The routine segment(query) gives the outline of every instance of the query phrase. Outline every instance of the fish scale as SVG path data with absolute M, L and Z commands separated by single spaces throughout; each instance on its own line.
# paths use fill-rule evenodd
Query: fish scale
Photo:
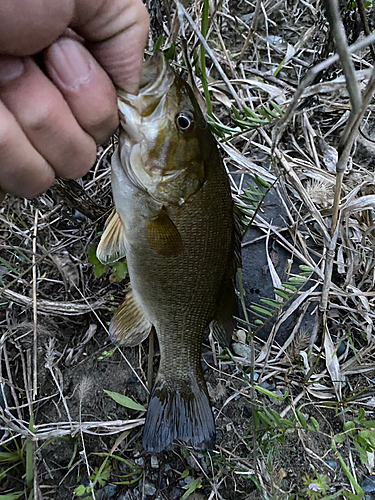
M 147 451 L 158 452 L 168 447 L 177 438 L 199 449 L 212 449 L 215 442 L 215 425 L 200 361 L 202 338 L 210 323 L 217 338 L 224 343 L 230 339 L 234 326 L 233 315 L 237 312 L 233 280 L 238 242 L 229 183 L 217 146 L 190 87 L 173 71 L 161 55 L 157 55 L 144 65 L 139 96 L 131 96 L 119 91 L 120 126 L 119 145 L 112 158 L 112 185 L 116 212 L 111 216 L 97 251 L 100 262 L 109 262 L 126 255 L 131 287 L 111 321 L 110 334 L 116 342 L 132 346 L 144 340 L 154 325 L 160 348 L 160 366 L 150 397 L 143 434 L 143 446 Z M 131 153 L 142 149 L 142 156 Z

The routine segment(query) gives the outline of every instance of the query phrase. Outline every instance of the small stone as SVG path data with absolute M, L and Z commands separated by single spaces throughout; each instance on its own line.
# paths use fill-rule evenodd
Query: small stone
M 145 403 L 147 401 L 148 397 L 147 393 L 143 386 L 142 385 L 137 383 L 134 387 L 134 390 L 137 396 L 137 398 L 141 403 Z
M 145 481 L 144 488 L 144 494 L 150 496 L 154 495 L 156 492 L 156 488 L 153 484 L 146 482 Z
M 363 490 L 368 493 L 370 493 L 375 492 L 375 475 L 370 475 L 364 479 L 360 485 Z
M 73 215 L 73 218 L 78 221 L 81 222 L 85 222 L 87 219 L 87 217 L 83 214 L 77 210 L 76 209 Z
M 236 336 L 238 341 L 244 343 L 246 342 L 246 338 L 247 336 L 246 331 L 240 329 L 236 331 Z
M 324 461 L 330 468 L 335 469 L 337 468 L 337 462 L 336 462 L 332 460 L 326 460 Z
M 186 485 L 189 484 L 194 481 L 194 478 L 192 476 L 188 475 L 189 476 L 186 476 L 184 480 Z
M 159 468 L 158 459 L 155 455 L 151 456 L 151 468 L 156 469 L 158 469 Z
M 232 343 L 232 348 L 234 352 L 237 356 L 247 360 L 248 361 L 252 360 L 251 359 L 251 349 L 249 345 L 237 343 Z
M 133 500 L 134 497 L 131 495 L 130 491 L 126 491 L 126 492 L 121 493 L 117 499 L 118 500 Z
M 171 470 L 171 466 L 168 464 L 166 464 L 164 471 L 167 472 Z
M 182 494 L 182 490 L 180 488 L 176 487 L 174 487 L 171 494 L 173 500 L 179 500 L 181 498 Z
M 275 389 L 276 387 L 275 383 L 269 383 L 266 381 L 258 385 L 264 389 L 271 391 Z
M 346 344 L 343 340 L 338 347 L 336 353 L 338 357 L 342 355 L 342 353 L 343 355 L 346 349 Z
M 283 478 L 287 477 L 287 473 L 286 472 L 283 468 L 280 468 L 279 472 L 279 476 L 280 480 L 285 479 Z
M 144 467 L 144 458 L 142 457 L 135 459 L 135 463 L 142 468 Z
M 117 485 L 109 484 L 104 487 L 104 492 L 105 498 L 111 498 L 115 495 L 116 491 L 116 486 Z

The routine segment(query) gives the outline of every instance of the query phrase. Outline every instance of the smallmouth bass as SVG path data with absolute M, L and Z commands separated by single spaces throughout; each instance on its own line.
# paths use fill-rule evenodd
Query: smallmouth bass
M 114 262 L 126 255 L 130 280 L 130 288 L 111 321 L 110 334 L 113 341 L 129 346 L 135 346 L 147 338 L 151 328 L 155 327 L 160 347 L 160 365 L 154 386 L 150 395 L 143 435 L 143 445 L 146 451 L 160 452 L 177 438 L 197 449 L 213 449 L 215 442 L 215 424 L 200 361 L 203 334 L 210 324 L 216 337 L 223 343 L 230 339 L 233 331 L 237 303 L 233 282 L 236 265 L 239 259 L 239 240 L 236 229 L 229 182 L 214 139 L 189 85 L 175 73 L 162 55 L 158 53 L 144 63 L 139 94 L 135 96 L 118 90 L 120 122 L 119 143 L 112 157 L 112 185 L 115 208 L 108 221 L 97 251 L 98 259 L 103 263 Z

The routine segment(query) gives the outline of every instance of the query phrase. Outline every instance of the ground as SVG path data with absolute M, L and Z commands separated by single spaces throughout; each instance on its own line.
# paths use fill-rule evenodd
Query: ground
M 246 1 L 210 3 L 210 28 L 207 39 L 217 61 L 234 86 L 238 101 L 253 111 L 240 108 L 207 54 L 205 61 L 214 114 L 211 120 L 231 179 L 234 199 L 248 209 L 246 223 L 252 223 L 242 243 L 242 271 L 237 283 L 243 303 L 230 350 L 223 348 L 213 339 L 205 337 L 202 350 L 202 364 L 216 420 L 217 440 L 214 452 L 198 452 L 178 442 L 160 454 L 147 454 L 140 443 L 145 411 L 118 404 L 106 391 L 123 394 L 139 405 L 147 406 L 148 341 L 135 348 L 116 348 L 107 335 L 108 324 L 128 284 L 124 264 L 104 268 L 95 258 L 95 250 L 111 207 L 110 166 L 113 142 L 99 147 L 96 165 L 78 184 L 59 181 L 45 195 L 30 201 L 7 197 L 0 210 L 1 233 L 0 264 L 1 383 L 4 408 L 0 484 L 1 498 L 26 498 L 31 492 L 34 498 L 65 500 L 79 497 L 122 500 L 219 499 L 375 498 L 370 474 L 373 469 L 375 441 L 374 402 L 374 231 L 373 227 L 374 153 L 370 104 L 354 149 L 351 166 L 344 178 L 338 236 L 331 281 L 326 272 L 335 178 L 331 157 L 339 142 L 350 105 L 339 63 L 325 69 L 306 91 L 272 155 L 272 135 L 309 67 L 327 58 L 333 50 L 326 18 L 317 3 L 268 2 L 261 9 L 254 35 L 247 40 L 255 6 Z M 155 1 L 151 5 L 153 38 L 163 34 L 163 49 L 177 39 L 175 58 L 183 68 L 181 37 L 172 7 L 169 13 Z M 347 35 L 353 44 L 363 33 L 353 5 L 341 7 Z M 371 66 L 371 56 L 366 48 L 355 57 L 355 67 L 362 89 L 367 84 L 368 74 L 358 72 Z M 200 26 L 203 2 L 196 1 L 191 11 Z M 159 356 L 156 342 L 152 370 L 155 377 Z M 191 26 L 185 25 L 190 47 L 195 44 Z M 201 86 L 201 70 L 193 63 L 197 86 Z M 374 12 L 368 5 L 370 28 Z

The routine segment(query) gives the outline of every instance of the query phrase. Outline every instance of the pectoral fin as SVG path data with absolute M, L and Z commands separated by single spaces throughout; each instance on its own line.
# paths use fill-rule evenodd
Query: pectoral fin
M 96 254 L 99 261 L 103 264 L 115 262 L 124 257 L 126 253 L 125 246 L 126 241 L 123 224 L 115 209 L 114 208 L 106 223 L 106 227 L 98 246 Z
M 145 232 L 147 240 L 156 252 L 166 257 L 178 256 L 182 248 L 182 242 L 181 237 L 176 227 L 173 222 L 162 208 L 156 216 L 147 220 L 146 225 Z
M 112 319 L 109 329 L 109 333 L 112 341 L 131 347 L 136 346 L 146 339 L 150 332 L 152 326 L 145 316 L 141 306 L 138 302 L 130 286 L 129 289 L 125 297 L 120 304 Z
M 237 296 L 236 296 L 232 279 L 229 279 L 224 289 L 218 305 L 217 311 L 211 324 L 215 338 L 223 345 L 229 346 L 235 326 L 235 321 L 234 317 L 237 313 Z

